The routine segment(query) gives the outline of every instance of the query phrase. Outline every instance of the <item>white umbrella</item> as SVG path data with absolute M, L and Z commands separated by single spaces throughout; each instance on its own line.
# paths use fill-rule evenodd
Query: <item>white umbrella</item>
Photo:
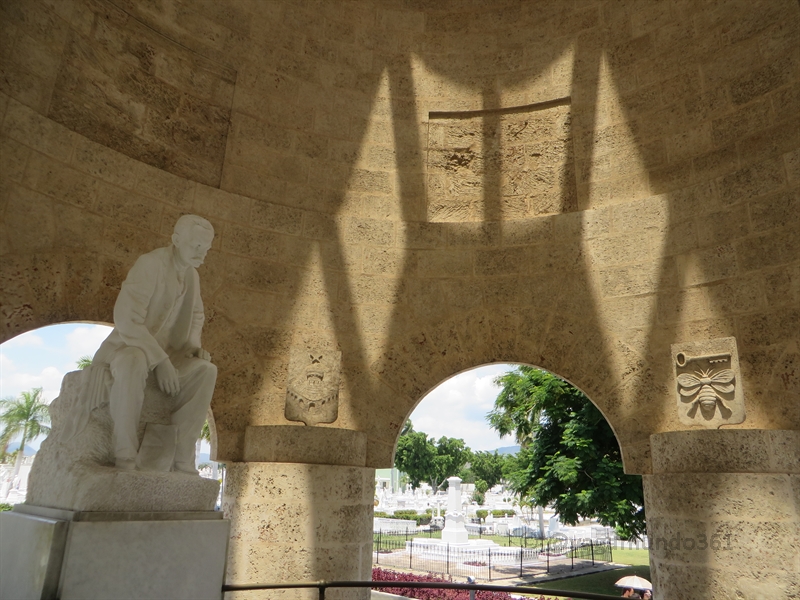
M 627 588 L 632 588 L 638 590 L 652 590 L 652 584 L 647 580 L 635 575 L 629 575 L 631 576 L 626 576 L 620 579 L 614 584 L 616 587 Z

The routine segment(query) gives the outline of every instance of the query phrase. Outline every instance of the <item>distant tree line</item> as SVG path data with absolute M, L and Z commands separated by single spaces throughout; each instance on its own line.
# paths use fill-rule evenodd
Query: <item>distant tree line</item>
M 503 480 L 512 467 L 514 457 L 493 452 L 474 451 L 467 447 L 463 439 L 442 437 L 437 440 L 423 432 L 414 430 L 413 425 L 409 419 L 405 425 L 399 439 L 395 456 L 395 467 L 407 475 L 411 487 L 416 489 L 424 482 L 429 484 L 434 492 L 446 489 L 448 477 L 458 476 L 466 483 L 475 483 L 474 500 L 482 504 L 486 492 Z

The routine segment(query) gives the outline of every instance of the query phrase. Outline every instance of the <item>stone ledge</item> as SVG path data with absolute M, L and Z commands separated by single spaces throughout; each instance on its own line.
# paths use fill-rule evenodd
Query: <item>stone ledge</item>
M 652 434 L 651 439 L 653 474 L 674 473 L 800 473 L 800 431 L 788 430 L 761 430 L 722 429 L 708 430 L 677 431 Z
M 324 427 L 292 426 L 276 425 L 278 426 L 250 426 L 246 428 L 243 458 L 245 462 L 274 462 L 336 465 L 366 467 L 367 437 L 365 433 L 352 430 Z
M 111 467 L 77 464 L 61 473 L 59 488 L 42 486 L 34 490 L 29 488 L 28 501 L 39 506 L 76 511 L 128 512 L 193 511 L 213 511 L 219 491 L 219 482 L 194 475 L 169 472 L 124 471 Z
M 41 518 L 69 521 L 84 522 L 90 521 L 94 522 L 107 521 L 119 522 L 126 521 L 155 521 L 178 520 L 220 520 L 224 518 L 223 512 L 214 510 L 192 511 L 166 511 L 126 512 L 114 511 L 76 511 L 65 509 L 57 509 L 24 503 L 15 505 L 12 511 Z

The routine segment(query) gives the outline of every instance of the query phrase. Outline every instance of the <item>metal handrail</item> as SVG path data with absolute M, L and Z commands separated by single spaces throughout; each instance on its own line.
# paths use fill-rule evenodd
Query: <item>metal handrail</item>
M 412 582 L 390 581 L 336 581 L 328 582 L 319 582 L 266 584 L 226 584 L 222 586 L 222 592 L 285 589 L 308 589 L 315 588 L 319 590 L 319 600 L 325 600 L 325 593 L 328 588 L 416 588 L 439 589 L 460 589 L 474 591 L 486 591 L 553 596 L 578 600 L 618 600 L 619 596 L 576 591 L 571 592 L 524 586 L 509 586 L 474 584 L 461 584 L 445 582 Z

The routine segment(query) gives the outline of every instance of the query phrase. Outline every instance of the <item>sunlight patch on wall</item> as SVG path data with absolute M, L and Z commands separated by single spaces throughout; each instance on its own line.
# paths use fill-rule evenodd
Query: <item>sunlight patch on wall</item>
M 613 75 L 604 56 L 601 61 L 597 84 L 597 95 L 593 128 L 579 131 L 576 143 L 579 159 L 577 169 L 582 208 L 592 208 L 635 200 L 648 196 L 650 192 L 647 170 L 640 152 L 640 145 L 635 132 L 631 130 Z
M 615 397 L 608 420 L 616 422 L 648 409 L 640 393 L 646 369 L 631 369 L 637 362 L 647 358 L 650 346 L 649 336 L 657 311 L 657 293 L 662 283 L 663 249 L 669 225 L 669 207 L 665 196 L 649 197 L 648 176 L 635 133 L 631 130 L 612 74 L 603 59 L 599 74 L 594 133 L 581 134 L 581 160 L 579 164 L 579 185 L 586 186 L 589 209 L 582 212 L 582 246 L 590 291 L 599 310 L 597 315 L 601 330 L 607 331 L 614 342 L 607 345 L 609 374 L 616 379 L 610 387 L 617 387 L 611 395 Z

